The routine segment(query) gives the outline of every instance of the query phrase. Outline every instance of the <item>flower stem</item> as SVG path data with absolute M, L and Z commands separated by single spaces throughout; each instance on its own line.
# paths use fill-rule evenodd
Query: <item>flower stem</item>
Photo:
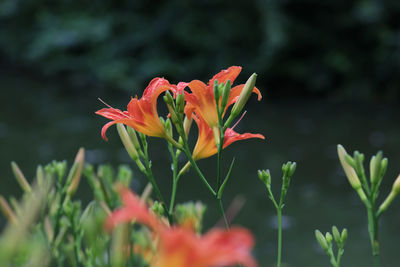
M 282 210 L 280 206 L 277 210 L 278 228 L 278 248 L 277 263 L 277 267 L 280 267 L 281 263 L 282 245 Z
M 376 213 L 374 211 L 374 204 L 372 204 L 371 207 L 367 207 L 368 215 L 368 226 L 371 244 L 373 259 L 374 257 L 374 267 L 379 267 L 380 265 L 379 247 L 378 232 L 378 217 Z

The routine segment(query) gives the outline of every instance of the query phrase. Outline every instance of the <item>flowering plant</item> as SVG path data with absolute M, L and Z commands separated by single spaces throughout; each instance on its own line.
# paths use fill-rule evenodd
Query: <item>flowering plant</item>
M 233 66 L 213 76 L 207 84 L 197 80 L 172 84 L 164 78 L 154 78 L 145 89 L 141 98 L 135 97 L 130 100 L 125 111 L 111 107 L 100 109 L 95 113 L 111 120 L 102 127 L 101 135 L 104 140 L 108 140 L 106 134 L 111 125 L 115 125 L 123 145 L 132 160 L 147 179 L 148 183 L 139 196 L 129 189 L 133 178 L 131 168 L 121 165 L 116 172 L 108 165 L 93 166 L 85 163 L 85 150 L 80 148 L 71 169 L 67 172 L 67 162 L 52 162 L 44 167 L 38 166 L 34 183 L 29 183 L 16 163 L 11 164 L 14 174 L 24 193 L 21 202 L 11 197 L 9 201 L 0 195 L 0 208 L 9 223 L 0 237 L 0 266 L 85 266 L 204 267 L 240 265 L 246 267 L 254 267 L 258 265 L 252 254 L 255 239 L 248 229 L 238 226 L 232 226 L 230 218 L 226 216 L 223 201 L 224 190 L 232 174 L 234 161 L 225 169 L 222 163 L 223 150 L 235 142 L 248 139 L 265 139 L 261 133 L 237 133 L 234 129 L 246 112 L 242 110 L 253 93 L 261 100 L 262 96 L 255 84 L 257 75 L 252 74 L 245 84 L 230 86 L 241 71 L 241 67 Z M 377 204 L 380 185 L 387 168 L 387 160 L 380 152 L 370 160 L 370 179 L 368 183 L 363 165 L 364 155 L 356 151 L 352 158 L 339 144 L 338 155 L 348 180 L 367 208 L 370 240 L 375 267 L 380 266 L 378 229 L 380 216 L 386 211 L 400 191 L 400 175 L 395 181 L 391 191 L 381 205 Z M 224 229 L 216 227 L 202 233 L 203 218 L 206 208 L 201 202 L 177 204 L 175 200 L 181 177 L 192 171 L 196 174 L 206 189 L 215 200 L 215 206 L 224 222 Z M 280 267 L 282 259 L 282 214 L 290 184 L 297 165 L 294 161 L 282 165 L 282 182 L 279 199 L 273 192 L 270 170 L 259 170 L 258 174 L 277 213 L 278 229 L 278 244 L 276 265 Z M 148 149 L 150 137 L 164 138 L 171 158 L 172 187 L 168 199 L 163 195 L 155 178 Z M 341 232 L 334 226 L 331 233 L 322 234 L 318 229 L 314 234 L 322 249 L 328 255 L 333 266 L 339 267 L 348 233 L 345 228 Z M 93 191 L 94 199 L 83 209 L 80 201 L 73 199 L 83 175 Z M 216 154 L 216 165 L 215 186 L 211 186 L 210 177 L 206 177 L 196 162 Z M 160 117 L 157 102 L 161 94 L 169 113 Z M 191 146 L 195 124 L 197 129 L 195 144 Z M 338 251 L 334 254 L 334 243 Z

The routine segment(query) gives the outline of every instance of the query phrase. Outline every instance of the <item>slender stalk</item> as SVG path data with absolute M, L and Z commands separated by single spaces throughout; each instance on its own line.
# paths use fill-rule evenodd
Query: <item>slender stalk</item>
M 217 195 L 216 193 L 202 173 L 192 156 L 189 149 L 188 145 L 185 141 L 184 143 L 185 143 L 183 151 L 187 157 L 190 163 L 193 167 L 196 172 L 206 186 L 207 188 L 214 197 Z
M 374 210 L 374 205 L 370 205 L 372 206 L 367 209 L 368 213 L 368 224 L 370 239 L 372 251 L 372 253 L 374 260 L 374 267 L 379 267 L 380 265 L 379 247 L 378 232 L 378 217 Z
M 282 245 L 282 211 L 280 207 L 277 211 L 278 223 L 278 248 L 277 263 L 277 267 L 280 267 L 281 263 Z
M 171 225 L 172 225 L 173 221 L 171 214 L 170 215 L 169 210 L 166 205 L 164 199 L 154 178 L 151 168 L 151 164 L 148 155 L 148 149 L 147 142 L 144 135 L 141 134 L 143 147 L 144 149 L 144 165 L 145 169 L 141 168 L 142 172 L 146 175 L 149 181 L 152 185 L 157 197 L 161 203 L 165 212 L 167 213 L 168 220 Z
M 220 213 L 223 218 L 225 224 L 225 228 L 228 230 L 230 227 L 227 219 L 225 213 L 223 206 L 222 199 L 217 197 L 216 199 L 217 201 Z
M 170 203 L 169 210 L 169 214 L 172 214 L 173 212 L 176 195 L 176 194 L 178 179 L 173 178 L 175 179 L 173 179 L 172 190 Z

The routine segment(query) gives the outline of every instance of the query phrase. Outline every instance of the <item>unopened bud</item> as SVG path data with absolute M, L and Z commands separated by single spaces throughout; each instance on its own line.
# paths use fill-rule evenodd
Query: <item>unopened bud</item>
M 268 187 L 272 186 L 271 185 L 271 178 L 270 171 L 268 170 L 258 170 L 258 176 L 261 181 Z
M 15 214 L 4 197 L 1 194 L 0 197 L 0 208 L 3 214 L 8 220 L 10 222 L 13 224 L 17 224 L 17 218 Z
M 133 144 L 124 125 L 122 123 L 118 123 L 117 126 L 117 130 L 121 140 L 126 150 L 133 161 L 136 161 L 139 157 L 138 153 Z
M 167 91 L 166 91 L 164 96 L 163 97 L 164 100 L 166 104 L 172 106 L 173 104 L 173 98 L 171 94 Z
M 377 155 L 372 157 L 370 163 L 370 180 L 372 184 L 377 184 L 379 181 L 381 177 L 380 175 L 381 171 L 382 156 L 382 152 L 381 151 L 377 153 Z
M 345 227 L 342 231 L 341 236 L 341 241 L 343 245 L 344 245 L 344 244 L 346 241 L 348 236 L 348 232 L 346 228 Z
M 336 226 L 333 226 L 332 228 L 332 232 L 334 240 L 335 240 L 336 244 L 341 244 L 341 236 Z
M 17 181 L 23 190 L 25 192 L 29 193 L 33 190 L 32 189 L 30 185 L 27 181 L 24 175 L 16 163 L 14 162 L 15 161 L 11 162 L 11 167 L 15 177 Z
M 357 190 L 357 189 L 361 188 L 361 184 L 359 179 L 354 169 L 349 165 L 345 159 L 346 154 L 347 155 L 346 151 L 342 145 L 338 145 L 337 148 L 339 159 L 346 175 L 352 187 Z
M 164 214 L 164 210 L 163 206 L 160 202 L 156 201 L 153 204 L 153 206 L 151 208 L 152 211 L 159 216 L 163 216 Z
M 187 137 L 190 131 L 190 130 L 192 123 L 193 119 L 191 117 L 189 120 L 187 116 L 186 116 L 183 123 L 184 127 L 184 131 L 186 136 Z
M 81 176 L 84 163 L 84 155 L 85 151 L 84 148 L 80 148 L 76 156 L 74 161 L 74 165 L 76 165 L 76 169 L 70 181 L 70 184 L 67 190 L 67 194 L 70 195 L 74 194 L 77 189 L 78 188 Z
M 214 82 L 213 87 L 214 99 L 216 104 L 217 104 L 218 106 L 220 97 L 219 88 L 219 84 L 217 79 L 215 79 Z
M 325 238 L 328 244 L 331 244 L 333 239 L 332 235 L 328 232 L 325 234 Z
M 392 191 L 396 194 L 396 195 L 400 193 L 400 173 L 399 175 L 395 181 L 393 185 Z
M 329 250 L 329 246 L 324 236 L 319 230 L 315 230 L 315 235 L 316 239 L 323 250 L 327 252 Z
M 245 84 L 237 101 L 234 105 L 232 109 L 231 114 L 236 117 L 242 110 L 247 102 L 252 93 L 255 86 L 257 75 L 256 73 L 253 73 L 250 77 Z
M 387 168 L 388 163 L 388 159 L 387 158 L 383 158 L 381 162 L 380 175 L 380 177 L 383 177 L 385 175 Z
M 183 92 L 182 93 L 178 93 L 177 97 L 176 98 L 176 109 L 179 114 L 183 114 L 185 105 L 184 100 L 185 100 L 185 96 Z
M 220 143 L 220 132 L 218 128 L 219 127 L 214 127 L 212 128 L 213 132 L 216 146 L 219 147 Z
M 141 150 L 141 147 L 139 141 L 137 137 L 136 131 L 131 127 L 127 126 L 127 131 L 130 138 L 136 150 L 139 151 Z
M 226 107 L 228 102 L 231 89 L 231 84 L 230 80 L 227 80 L 224 86 L 222 91 L 221 108 L 221 112 L 223 113 Z

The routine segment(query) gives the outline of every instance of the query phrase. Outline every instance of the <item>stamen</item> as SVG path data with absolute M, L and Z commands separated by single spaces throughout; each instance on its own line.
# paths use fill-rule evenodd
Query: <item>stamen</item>
M 112 107 L 100 98 L 98 98 L 98 100 L 108 107 L 111 108 L 112 108 Z
M 248 111 L 244 111 L 240 118 L 239 119 L 233 126 L 232 128 L 231 126 L 232 131 L 242 119 L 247 112 Z

